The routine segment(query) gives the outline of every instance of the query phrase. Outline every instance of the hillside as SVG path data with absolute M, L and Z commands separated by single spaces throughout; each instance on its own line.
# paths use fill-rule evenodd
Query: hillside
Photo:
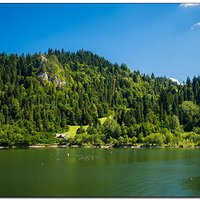
M 40 143 L 53 143 L 58 142 L 70 144 L 87 144 L 98 145 L 111 144 L 116 146 L 143 143 L 147 145 L 160 145 L 164 144 L 171 145 L 198 145 L 200 142 L 200 85 L 200 77 L 194 77 L 191 81 L 188 77 L 185 84 L 179 84 L 171 79 L 160 77 L 151 76 L 142 74 L 138 71 L 132 71 L 124 64 L 114 64 L 99 56 L 90 52 L 81 50 L 75 53 L 49 49 L 46 54 L 20 55 L 13 54 L 7 55 L 4 53 L 0 54 L 0 146 L 25 145 L 30 145 Z M 73 139 L 61 141 L 55 138 L 55 134 L 69 131 L 69 126 L 81 126 Z M 110 116 L 112 114 L 113 117 L 109 118 L 101 125 L 99 118 Z M 87 130 L 83 129 L 82 126 L 86 126 Z

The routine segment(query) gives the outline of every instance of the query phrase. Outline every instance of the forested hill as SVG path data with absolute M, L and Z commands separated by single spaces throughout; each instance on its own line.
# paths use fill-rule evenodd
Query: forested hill
M 199 144 L 200 136 L 200 77 L 194 77 L 191 81 L 188 77 L 185 84 L 178 84 L 166 78 L 151 76 L 142 74 L 138 71 L 132 71 L 124 64 L 114 64 L 99 56 L 90 52 L 81 50 L 75 53 L 49 49 L 46 54 L 20 55 L 13 54 L 7 55 L 4 53 L 0 54 L 0 145 L 29 145 L 39 143 L 53 143 L 61 140 L 55 139 L 55 133 L 68 131 L 69 125 L 89 125 L 86 131 L 81 127 L 77 132 L 75 137 L 64 142 L 71 144 L 83 144 L 83 143 L 95 145 L 112 144 L 116 146 L 121 145 L 127 145 L 137 143 L 144 143 L 148 145 L 174 144 L 191 143 Z M 102 125 L 98 119 L 107 116 L 113 116 L 106 120 Z

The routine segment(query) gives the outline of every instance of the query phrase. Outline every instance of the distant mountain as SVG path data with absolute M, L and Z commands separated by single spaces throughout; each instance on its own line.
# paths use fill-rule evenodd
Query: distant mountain
M 191 80 L 188 78 L 185 85 L 181 85 L 179 81 L 172 78 L 168 79 L 151 75 L 143 75 L 137 70 L 132 72 L 126 64 L 113 64 L 104 58 L 92 53 L 88 51 L 81 50 L 75 53 L 49 49 L 47 53 L 42 54 L 24 55 L 11 54 L 7 55 L 4 53 L 0 54 L 0 145 L 29 145 L 39 143 L 47 143 L 64 142 L 68 144 L 90 144 L 94 145 L 111 144 L 116 146 L 135 143 L 156 144 L 170 143 L 177 144 L 183 140 L 198 143 L 200 130 L 200 114 L 199 110 L 200 98 L 200 77 L 195 77 Z M 56 133 L 62 133 L 67 131 L 71 125 L 80 125 L 75 137 L 69 138 L 63 140 L 55 138 Z M 99 118 L 110 116 L 103 124 L 100 123 Z M 87 131 L 81 125 L 88 125 Z M 185 131 L 190 132 L 185 135 Z

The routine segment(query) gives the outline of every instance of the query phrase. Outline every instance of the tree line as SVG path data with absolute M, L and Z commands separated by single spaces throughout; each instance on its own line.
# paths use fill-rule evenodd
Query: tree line
M 187 78 L 186 82 L 180 85 L 165 77 L 155 77 L 153 73 L 150 75 L 141 74 L 138 70 L 131 71 L 126 64 L 111 63 L 104 58 L 92 53 L 88 51 L 81 50 L 74 53 L 63 51 L 50 49 L 45 53 L 39 53 L 23 55 L 12 54 L 8 55 L 4 53 L 0 54 L 0 145 L 6 146 L 21 145 L 28 145 L 40 143 L 46 143 L 65 142 L 69 144 L 88 144 L 97 145 L 112 144 L 115 146 L 143 143 L 147 145 L 160 145 L 164 144 L 173 145 L 177 144 L 182 145 L 187 144 L 191 144 L 199 145 L 200 137 L 200 77 Z M 55 138 L 55 133 L 65 132 L 69 129 L 69 125 L 79 125 L 81 126 L 78 130 L 76 136 L 65 141 L 61 141 Z M 100 123 L 99 118 L 111 115 L 103 124 Z M 82 125 L 89 125 L 86 131 L 82 128 Z

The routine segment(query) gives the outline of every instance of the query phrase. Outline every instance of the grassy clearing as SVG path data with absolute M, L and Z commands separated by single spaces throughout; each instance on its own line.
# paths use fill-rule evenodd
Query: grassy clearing
M 64 133 L 66 134 L 68 138 L 74 138 L 76 134 L 78 128 L 80 128 L 80 126 L 78 125 L 69 125 L 69 130 L 66 132 Z M 102 125 L 104 122 L 105 122 L 108 117 L 103 117 L 101 118 L 99 118 L 99 119 Z M 87 130 L 88 126 L 89 125 L 87 125 L 83 126 L 84 129 Z M 113 116 L 111 116 L 113 115 L 109 116 L 109 118 L 111 118 L 112 120 Z
M 66 136 L 69 138 L 74 138 L 74 137 L 76 134 L 78 128 L 80 128 L 80 126 L 78 125 L 69 125 L 69 130 L 66 132 L 64 133 L 68 135 Z M 84 126 L 83 127 L 85 131 L 88 127 L 88 125 L 86 125 Z
M 111 116 L 99 118 L 99 120 L 101 123 L 102 125 L 106 120 L 107 118 L 112 119 L 113 119 L 114 115 L 109 115 Z
M 99 120 L 101 123 L 102 124 L 106 121 L 107 117 L 101 117 L 103 118 L 99 118 Z

